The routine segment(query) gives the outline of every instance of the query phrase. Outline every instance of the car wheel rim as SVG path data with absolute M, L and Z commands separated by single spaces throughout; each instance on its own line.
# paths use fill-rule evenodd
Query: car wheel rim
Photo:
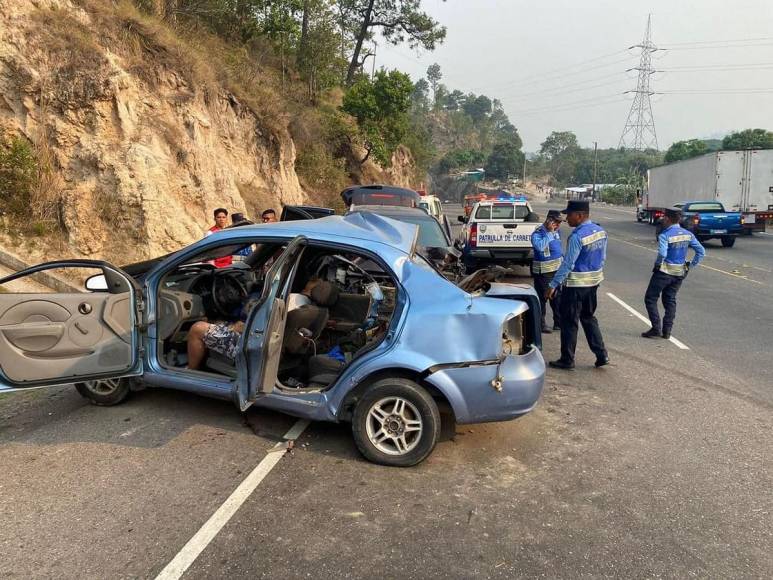
M 367 435 L 371 443 L 380 451 L 389 455 L 405 455 L 414 449 L 422 438 L 423 424 L 418 408 L 409 401 L 400 397 L 386 397 L 374 403 L 368 412 L 366 426 Z
M 109 395 L 115 392 L 118 388 L 120 379 L 102 379 L 104 380 L 87 381 L 85 384 L 88 390 L 99 395 Z

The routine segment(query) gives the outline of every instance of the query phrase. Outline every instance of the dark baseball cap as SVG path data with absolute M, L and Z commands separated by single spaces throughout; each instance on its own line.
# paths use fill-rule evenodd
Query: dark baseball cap
M 564 219 L 560 211 L 558 210 L 549 210 L 547 214 L 547 219 L 549 219 L 555 221 L 563 221 Z

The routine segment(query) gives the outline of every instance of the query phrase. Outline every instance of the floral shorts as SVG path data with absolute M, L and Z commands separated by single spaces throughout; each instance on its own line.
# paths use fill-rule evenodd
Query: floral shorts
M 229 324 L 217 323 L 209 326 L 203 337 L 203 341 L 207 348 L 212 351 L 222 355 L 233 361 L 236 359 L 237 349 L 241 334 L 233 329 Z

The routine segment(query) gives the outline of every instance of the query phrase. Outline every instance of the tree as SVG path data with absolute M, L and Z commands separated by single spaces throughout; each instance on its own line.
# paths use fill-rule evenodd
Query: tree
M 425 111 L 429 109 L 429 92 L 430 86 L 426 79 L 421 78 L 415 83 L 411 99 L 413 104 L 414 108 L 420 111 Z
M 508 141 L 504 141 L 494 145 L 493 149 L 486 162 L 485 169 L 487 175 L 503 180 L 510 176 L 519 175 L 523 167 L 523 162 L 524 156 L 520 149 L 514 142 Z
M 373 80 L 364 75 L 359 77 L 344 96 L 342 109 L 356 118 L 367 152 L 361 163 L 365 162 L 372 153 L 384 165 L 389 164 L 394 151 L 402 142 L 408 130 L 408 116 L 414 87 L 407 74 L 395 70 L 389 71 L 379 70 Z
M 475 124 L 479 124 L 492 112 L 492 101 L 484 95 L 476 96 L 473 94 L 469 94 L 461 108 L 470 116 Z
M 436 99 L 438 82 L 439 83 L 443 76 L 441 71 L 440 64 L 434 63 L 428 67 L 427 72 L 427 79 L 432 87 L 433 95 L 433 99 Z
M 445 108 L 450 111 L 456 111 L 461 109 L 464 104 L 466 99 L 466 95 L 462 91 L 458 90 L 454 90 L 448 94 L 446 98 Z
M 567 132 L 552 132 L 541 145 L 540 154 L 546 161 L 550 172 L 557 183 L 565 184 L 571 182 L 575 179 L 578 158 L 581 152 L 575 133 Z
M 722 148 L 726 150 L 761 149 L 773 149 L 773 132 L 767 131 L 763 129 L 747 129 L 742 131 L 732 133 L 724 138 L 722 142 Z
M 428 15 L 420 10 L 421 0 L 339 0 L 344 15 L 355 27 L 355 45 L 350 61 L 346 77 L 347 87 L 354 82 L 356 72 L 360 69 L 364 61 L 361 54 L 364 41 L 372 36 L 374 31 L 379 30 L 388 43 L 396 45 L 406 42 L 413 48 L 421 47 L 427 50 L 432 50 L 445 39 L 446 29 Z
M 697 139 L 693 139 L 689 140 L 676 142 L 671 145 L 665 155 L 664 160 L 667 163 L 683 160 L 702 155 L 708 151 L 708 147 L 704 141 Z

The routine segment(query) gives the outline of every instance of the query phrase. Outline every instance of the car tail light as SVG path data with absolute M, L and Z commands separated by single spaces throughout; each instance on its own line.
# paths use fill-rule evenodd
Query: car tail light
M 741 213 L 740 220 L 741 225 L 743 225 L 745 222 L 745 215 Z
M 502 341 L 502 353 L 504 356 L 520 354 L 524 354 L 525 350 L 525 346 L 523 326 L 524 323 L 523 316 L 519 314 L 507 320 L 503 326 Z
M 477 224 L 473 224 L 470 226 L 469 241 L 471 247 L 476 247 L 477 245 Z

